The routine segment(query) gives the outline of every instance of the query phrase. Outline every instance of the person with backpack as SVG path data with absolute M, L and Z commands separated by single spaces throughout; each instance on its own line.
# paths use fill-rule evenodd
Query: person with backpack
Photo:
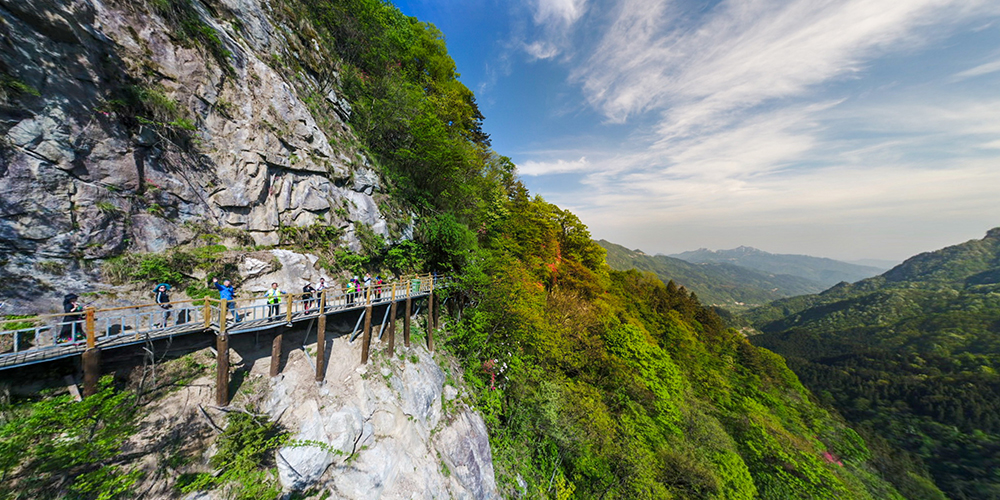
M 308 284 L 304 285 L 302 291 L 303 291 L 304 307 L 305 311 L 308 312 L 310 308 L 315 302 L 315 294 L 316 290 L 311 283 L 306 283 Z
M 78 295 L 73 293 L 65 294 L 63 303 L 64 313 L 63 321 L 59 337 L 58 336 L 57 343 L 62 343 L 76 341 L 79 335 L 82 339 L 83 331 L 83 306 L 80 304 Z
M 170 298 L 168 292 L 170 289 L 170 285 L 165 283 L 160 283 L 154 291 L 156 304 L 159 304 L 160 308 L 164 310 L 163 315 L 162 324 L 157 323 L 152 326 L 155 328 L 168 326 L 171 315 L 172 304 L 170 304 Z

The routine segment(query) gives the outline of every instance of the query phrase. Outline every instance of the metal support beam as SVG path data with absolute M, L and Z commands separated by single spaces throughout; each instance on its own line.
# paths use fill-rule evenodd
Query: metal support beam
M 404 318 L 404 344 L 406 348 L 410 347 L 410 327 L 412 302 L 412 298 L 408 294 L 406 301 L 405 313 Z
M 394 355 L 395 329 L 397 312 L 396 289 L 395 282 L 393 285 L 391 302 L 389 316 L 390 319 L 388 335 L 388 347 L 390 356 Z
M 385 325 L 389 315 L 389 308 L 387 307 L 381 323 L 378 335 L 378 339 L 382 340 L 382 336 L 385 330 Z

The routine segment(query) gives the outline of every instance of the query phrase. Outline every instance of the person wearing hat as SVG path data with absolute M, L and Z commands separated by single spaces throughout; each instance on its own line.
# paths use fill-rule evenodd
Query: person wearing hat
M 79 295 L 71 293 L 64 296 L 63 307 L 65 313 L 60 333 L 56 343 L 75 341 L 77 336 L 82 336 L 83 332 L 83 327 L 82 323 L 83 319 L 83 307 L 79 302 Z
M 161 283 L 154 289 L 156 303 L 164 310 L 162 324 L 154 324 L 153 327 L 167 327 L 171 314 L 172 304 L 170 304 L 170 299 L 168 292 L 171 287 L 169 284 Z

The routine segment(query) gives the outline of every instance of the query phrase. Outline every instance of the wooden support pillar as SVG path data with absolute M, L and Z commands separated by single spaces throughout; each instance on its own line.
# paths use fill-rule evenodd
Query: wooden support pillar
M 92 306 L 85 309 L 85 328 L 87 347 L 82 356 L 82 361 L 84 376 L 84 387 L 83 396 L 86 397 L 96 394 L 101 371 L 100 364 L 101 352 L 96 346 L 95 310 Z
M 365 321 L 362 348 L 362 358 L 361 363 L 365 365 L 368 361 L 371 341 L 371 332 L 372 308 L 371 304 L 367 304 L 365 311 Z
M 82 361 L 84 376 L 84 386 L 83 397 L 88 397 L 96 394 L 101 371 L 100 367 L 101 351 L 98 347 L 83 352 L 82 357 Z
M 321 291 L 320 300 L 320 314 L 318 318 L 317 335 L 316 366 L 316 374 L 315 378 L 317 382 L 322 382 L 324 378 L 325 348 L 326 318 L 326 290 Z
M 397 308 L 396 293 L 396 284 L 393 283 L 389 315 L 388 338 L 388 348 L 390 357 L 394 354 L 395 328 Z
M 280 362 L 282 354 L 282 350 L 283 334 L 286 327 L 279 327 L 277 329 L 277 333 L 272 342 L 272 348 L 270 368 L 270 376 L 274 377 L 278 375 L 280 371 Z
M 228 301 L 224 299 L 220 301 L 220 321 L 219 332 L 217 335 L 217 369 L 216 392 L 216 404 L 219 406 L 226 406 L 229 401 L 228 387 L 229 381 L 229 357 L 228 336 L 226 326 Z
M 406 348 L 410 347 L 410 323 L 412 311 L 412 297 L 408 294 L 406 299 L 406 303 L 404 321 L 404 344 Z

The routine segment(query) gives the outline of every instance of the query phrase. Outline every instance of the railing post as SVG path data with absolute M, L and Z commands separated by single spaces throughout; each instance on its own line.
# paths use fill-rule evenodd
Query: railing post
M 211 308 L 211 299 L 205 297 L 204 299 L 203 315 L 204 329 L 208 331 L 211 327 L 211 317 L 212 313 Z
M 324 378 L 324 372 L 323 368 L 325 361 L 325 343 L 326 321 L 326 311 L 325 313 L 327 292 L 325 288 L 321 293 L 320 298 L 320 314 L 318 320 L 316 362 L 316 374 L 315 378 L 317 382 L 322 382 Z
M 287 309 L 286 314 L 286 322 L 289 327 L 293 324 L 292 321 L 293 313 L 292 308 L 294 303 L 293 298 L 293 294 L 286 294 L 285 299 L 286 297 L 286 305 Z
M 88 349 L 92 349 L 96 347 L 95 309 L 92 307 L 87 307 L 85 310 L 85 329 Z
M 394 346 L 395 328 L 397 308 L 396 293 L 396 283 L 394 282 L 392 286 L 389 318 L 388 335 L 388 347 L 390 358 L 394 353 Z
M 88 397 L 96 394 L 100 375 L 100 350 L 96 346 L 95 315 L 95 310 L 92 306 L 85 309 L 85 329 L 87 337 L 87 347 L 82 356 L 82 362 L 84 374 L 84 389 L 83 396 Z
M 228 300 L 222 299 L 220 302 L 220 321 L 219 332 L 217 335 L 217 358 L 216 403 L 219 407 L 228 405 L 229 363 L 228 336 L 226 326 L 228 304 Z

